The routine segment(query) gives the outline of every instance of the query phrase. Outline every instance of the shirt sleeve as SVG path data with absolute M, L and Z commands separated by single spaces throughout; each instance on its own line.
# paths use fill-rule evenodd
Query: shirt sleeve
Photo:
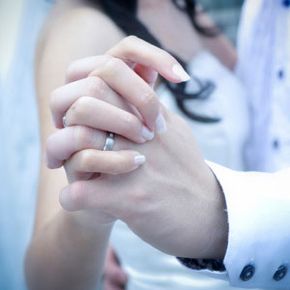
M 229 227 L 228 245 L 225 257 L 223 262 L 231 285 L 239 287 L 252 288 L 258 287 L 276 289 L 290 289 L 290 273 L 289 268 L 290 264 L 290 168 L 284 170 L 276 173 L 244 172 L 240 172 L 234 171 L 213 163 L 207 162 L 220 184 L 225 196 L 227 207 Z

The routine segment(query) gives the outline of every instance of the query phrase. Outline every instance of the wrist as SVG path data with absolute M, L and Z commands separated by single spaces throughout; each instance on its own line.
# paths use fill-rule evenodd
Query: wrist
M 212 194 L 212 202 L 210 207 L 209 216 L 209 222 L 210 220 L 208 231 L 210 240 L 212 241 L 212 245 L 209 249 L 208 257 L 212 258 L 216 258 L 223 259 L 225 255 L 227 247 L 228 233 L 228 219 L 227 215 L 226 204 L 224 194 L 220 185 L 216 177 L 209 167 L 210 173 L 210 179 L 208 191 Z
M 98 233 L 100 231 L 110 232 L 114 224 L 114 221 L 109 219 L 105 220 L 105 219 L 100 220 L 100 218 L 91 212 L 87 211 L 84 211 L 68 212 L 64 210 L 63 211 L 62 213 L 67 224 L 71 226 L 72 230 L 77 228 L 84 233 L 94 235 Z

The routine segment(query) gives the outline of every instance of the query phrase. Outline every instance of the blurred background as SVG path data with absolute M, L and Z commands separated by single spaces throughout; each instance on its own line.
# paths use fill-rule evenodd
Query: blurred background
M 3 78 L 13 57 L 14 47 L 20 26 L 22 13 L 24 9 L 25 3 L 29 0 L 0 0 L 0 72 L 2 78 Z M 236 35 L 241 6 L 244 0 L 200 0 L 199 2 L 229 38 L 230 38 L 234 44 L 236 40 Z
M 4 78 L 4 72 L 8 69 L 13 53 L 13 47 L 16 41 L 17 36 L 20 23 L 21 15 L 23 8 L 25 0 L 0 0 L 0 63 L 1 77 Z
M 244 0 L 200 0 L 200 2 L 203 7 L 214 20 L 226 35 L 231 39 L 234 44 L 236 41 L 237 28 L 240 14 L 241 7 Z

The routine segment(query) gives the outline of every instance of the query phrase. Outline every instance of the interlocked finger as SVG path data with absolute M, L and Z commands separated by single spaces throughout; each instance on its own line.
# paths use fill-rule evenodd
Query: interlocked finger
M 153 139 L 154 133 L 145 126 L 135 114 L 128 112 L 101 100 L 89 97 L 82 97 L 77 100 L 66 113 L 66 126 L 79 125 L 88 126 L 96 129 L 115 133 L 124 137 L 137 143 L 143 143 Z
M 76 153 L 66 162 L 65 167 L 70 169 L 71 172 L 80 173 L 100 173 L 114 175 L 125 173 L 135 170 L 137 168 L 145 162 L 145 157 L 139 153 L 135 151 L 126 150 L 116 151 L 102 151 L 90 149 L 86 149 Z
M 50 106 L 53 119 L 55 124 L 57 128 L 63 128 L 63 118 L 66 112 L 71 106 L 75 101 L 83 96 L 88 96 L 102 100 L 125 110 L 130 111 L 130 108 L 126 102 L 113 90 L 101 79 L 97 77 L 89 77 L 84 79 L 78 80 L 74 82 L 69 83 L 53 91 L 50 97 Z

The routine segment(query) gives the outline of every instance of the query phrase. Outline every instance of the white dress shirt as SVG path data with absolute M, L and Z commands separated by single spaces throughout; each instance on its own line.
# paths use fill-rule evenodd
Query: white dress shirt
M 245 153 L 247 169 L 263 171 L 272 171 L 289 166 L 290 158 L 290 76 L 290 0 L 249 0 L 245 5 L 241 21 L 239 41 L 239 63 L 237 71 L 247 90 L 249 98 L 250 118 L 251 127 Z M 209 163 L 221 185 L 225 195 L 227 207 L 229 227 L 228 246 L 224 262 L 231 285 L 248 288 L 257 287 L 276 289 L 290 289 L 290 168 L 276 173 L 242 172 L 233 171 L 212 163 Z
M 247 169 L 251 170 L 268 171 L 275 171 L 289 166 L 290 162 L 290 75 L 290 7 L 289 0 L 260 0 L 250 1 L 250 0 L 245 3 L 240 23 L 238 42 L 239 63 L 237 67 L 237 74 L 244 84 L 247 90 L 248 102 L 250 113 L 251 128 L 246 149 L 246 155 Z

